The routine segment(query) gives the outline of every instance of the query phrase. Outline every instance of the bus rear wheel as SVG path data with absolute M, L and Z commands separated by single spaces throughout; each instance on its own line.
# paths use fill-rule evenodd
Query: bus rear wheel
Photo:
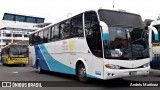
M 88 78 L 86 76 L 86 69 L 84 65 L 85 64 L 80 64 L 78 67 L 77 75 L 79 80 L 79 81 L 83 82 L 87 82 L 88 80 Z
M 39 61 L 37 64 L 37 70 L 41 75 L 43 73 L 43 69 L 42 71 L 40 63 Z

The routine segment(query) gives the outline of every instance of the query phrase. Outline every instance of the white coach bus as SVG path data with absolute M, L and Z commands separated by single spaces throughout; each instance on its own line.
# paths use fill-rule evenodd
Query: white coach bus
M 160 34 L 159 36 L 160 32 L 160 20 L 156 20 L 158 21 L 154 21 L 150 24 L 149 29 L 149 41 L 150 51 L 151 61 L 150 65 L 152 69 L 160 69 Z
M 29 40 L 30 42 L 30 47 L 29 51 L 30 55 L 29 55 L 34 67 L 38 69 L 39 72 L 42 72 L 44 70 L 57 72 L 69 74 L 77 75 L 80 81 L 86 81 L 90 78 L 96 78 L 105 80 L 109 79 L 120 78 L 129 76 L 144 75 L 148 75 L 150 70 L 149 61 L 150 63 L 149 56 L 149 49 L 148 40 L 145 38 L 143 22 L 140 15 L 124 12 L 101 9 L 97 9 L 99 10 L 94 10 L 86 11 L 77 15 L 57 23 L 45 27 L 32 33 Z

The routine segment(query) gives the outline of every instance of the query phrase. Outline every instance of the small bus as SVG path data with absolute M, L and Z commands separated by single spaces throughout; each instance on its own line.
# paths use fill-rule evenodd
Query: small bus
M 127 76 L 148 75 L 150 69 L 149 48 L 148 41 L 145 37 L 144 23 L 143 22 L 140 15 L 126 12 L 118 11 L 103 9 L 96 10 L 90 10 L 80 13 L 79 14 L 56 23 L 49 25 L 30 34 L 29 39 L 29 59 L 32 61 L 33 67 L 37 69 L 41 74 L 44 70 L 62 73 L 76 75 L 80 81 L 84 82 L 88 81 L 88 78 L 95 78 L 104 80 L 127 77 Z
M 28 45 L 18 44 L 10 44 L 1 49 L 1 56 L 2 64 L 4 65 L 8 65 L 19 64 L 24 66 L 28 64 L 29 60 L 28 62 L 29 58 Z
M 149 27 L 148 26 L 149 32 L 149 39 L 150 53 L 151 62 L 150 65 L 152 69 L 160 69 L 160 20 L 155 20 L 157 21 L 152 21 Z

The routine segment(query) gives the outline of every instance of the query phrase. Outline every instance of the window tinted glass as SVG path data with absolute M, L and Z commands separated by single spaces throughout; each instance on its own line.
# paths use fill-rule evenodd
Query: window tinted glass
M 20 22 L 24 21 L 25 17 L 23 16 L 16 16 L 16 21 L 22 21 Z
M 48 29 L 46 29 L 45 31 L 44 29 L 43 41 L 43 43 L 47 43 L 48 41 Z
M 95 12 L 88 12 L 90 13 L 85 13 L 85 28 L 86 36 L 91 34 L 93 32 L 91 30 L 93 26 L 98 25 L 99 21 L 98 23 L 98 20 L 97 16 Z
M 105 54 L 105 58 L 110 59 L 115 59 L 113 58 L 127 60 L 134 58 L 134 60 L 142 59 L 144 58 L 148 58 L 149 56 L 148 49 L 149 51 L 148 45 L 148 41 L 146 37 L 147 36 L 144 30 L 135 28 L 131 28 L 115 27 L 109 27 L 109 41 L 104 41 L 104 48 Z
M 66 21 L 61 23 L 59 27 L 60 33 L 60 37 L 61 39 L 69 37 L 70 33 L 69 32 L 69 20 Z
M 59 26 L 57 25 L 56 24 L 54 29 L 52 29 L 53 33 L 53 39 L 54 41 L 58 39 L 59 37 Z
M 83 20 L 82 15 L 82 14 L 75 17 L 74 16 L 71 20 L 71 36 L 83 36 Z
M 28 17 L 27 20 L 28 21 L 26 22 L 35 23 L 35 18 Z
M 152 34 L 153 37 L 152 38 L 154 37 L 154 41 L 152 42 L 160 42 L 160 25 L 156 25 L 155 27 L 158 31 L 158 40 L 155 40 L 155 34 Z
M 52 26 L 51 31 L 51 40 L 53 40 L 53 37 L 55 28 L 56 27 Z
M 7 14 L 4 16 L 4 20 L 14 20 L 14 15 Z
M 40 31 L 38 36 L 38 40 L 39 44 L 43 43 L 43 31 Z
M 44 19 L 37 18 L 37 23 L 43 23 L 44 21 Z
M 101 9 L 98 11 L 100 20 L 106 23 L 108 26 L 113 27 L 117 26 L 126 27 L 138 28 L 142 29 L 144 28 L 144 24 L 142 20 L 140 15 L 130 13 L 117 11 L 107 10 Z

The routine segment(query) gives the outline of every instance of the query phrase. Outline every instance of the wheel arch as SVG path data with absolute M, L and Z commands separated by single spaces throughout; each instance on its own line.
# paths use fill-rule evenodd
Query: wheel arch
M 81 58 L 78 58 L 75 65 L 76 75 L 77 75 L 78 66 L 81 64 L 85 64 L 84 65 L 86 69 L 86 75 L 88 71 L 87 63 L 86 65 L 86 60 Z

